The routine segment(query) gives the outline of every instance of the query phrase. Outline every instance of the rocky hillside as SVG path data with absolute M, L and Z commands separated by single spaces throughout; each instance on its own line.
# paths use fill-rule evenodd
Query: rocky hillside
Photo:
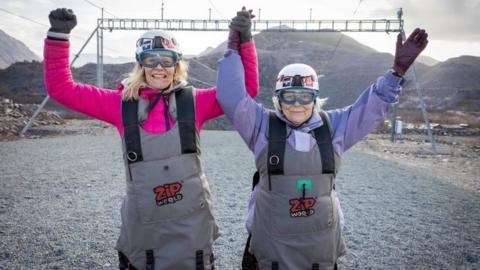
M 435 65 L 424 72 L 420 73 L 419 82 L 427 103 L 432 110 L 454 110 L 475 113 L 480 112 L 480 57 L 468 56 L 460 56 L 462 57 L 453 58 Z M 406 86 L 407 93 L 406 97 L 409 97 L 402 104 L 403 107 L 415 107 L 415 94 L 408 90 L 414 86 L 410 84 Z
M 320 79 L 321 96 L 330 98 L 324 108 L 328 109 L 346 106 L 354 102 L 360 93 L 392 66 L 393 58 L 392 54 L 380 53 L 340 33 L 335 33 L 263 32 L 254 36 L 259 59 L 260 91 L 257 100 L 268 107 L 272 107 L 271 98 L 277 73 L 284 65 L 297 62 L 309 64 L 316 69 L 317 73 L 324 75 Z M 480 57 L 463 56 L 430 66 L 417 62 L 416 67 L 418 78 L 424 94 L 427 106 L 430 111 L 448 110 L 465 112 L 472 115 L 479 114 L 480 86 Z M 41 63 L 17 63 L 0 72 L 0 94 L 23 103 L 39 103 L 45 94 Z M 224 52 L 226 44 L 222 44 L 205 52 L 200 56 L 188 59 L 190 68 L 190 82 L 197 87 L 208 87 L 215 84 L 217 62 Z M 118 83 L 132 67 L 132 63 L 115 65 L 105 65 L 105 87 L 115 89 Z M 96 84 L 96 64 L 88 64 L 79 68 L 73 68 L 74 79 L 80 83 Z M 406 110 L 417 108 L 419 104 L 416 93 L 413 89 L 412 77 L 409 73 L 400 105 Z M 227 127 L 226 120 L 221 120 L 209 124 L 208 127 Z
M 33 53 L 25 44 L 18 40 L 8 35 L 4 31 L 0 30 L 0 69 L 6 68 L 11 64 L 17 62 L 21 62 L 25 61 L 29 62 L 34 61 L 38 61 L 40 58 Z

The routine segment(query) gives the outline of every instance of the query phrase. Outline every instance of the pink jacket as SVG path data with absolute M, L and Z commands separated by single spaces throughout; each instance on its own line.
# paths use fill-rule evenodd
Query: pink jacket
M 63 41 L 46 39 L 44 50 L 44 78 L 47 91 L 50 97 L 67 107 L 71 109 L 85 114 L 91 117 L 110 123 L 116 127 L 121 135 L 123 134 L 123 128 L 121 108 L 121 91 L 108 89 L 103 89 L 92 85 L 82 84 L 74 82 L 72 76 L 69 64 L 69 41 Z M 196 89 L 195 94 L 195 116 L 197 129 L 200 131 L 204 122 L 224 114 L 216 98 L 216 87 L 204 89 Z M 242 44 L 239 51 L 245 68 L 246 88 L 249 95 L 255 97 L 258 93 L 258 76 L 257 57 L 254 42 L 250 41 Z M 167 127 L 173 127 L 174 121 L 167 108 L 167 118 L 164 113 L 165 107 L 161 99 L 155 106 L 153 110 L 149 112 L 148 117 L 141 127 L 146 131 L 157 134 L 167 131 Z M 143 89 L 141 93 L 141 97 L 148 98 L 151 102 L 154 97 L 151 95 L 156 90 L 150 89 Z

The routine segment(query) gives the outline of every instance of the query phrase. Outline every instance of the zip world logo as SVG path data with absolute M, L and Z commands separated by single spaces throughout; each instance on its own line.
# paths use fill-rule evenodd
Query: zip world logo
M 291 199 L 289 200 L 290 206 L 290 216 L 293 217 L 307 217 L 312 215 L 316 212 L 313 208 L 316 202 L 316 199 L 312 197 L 307 197 L 309 198 L 302 198 L 296 199 L 298 198 Z
M 169 204 L 172 204 L 183 199 L 183 194 L 179 193 L 182 187 L 182 184 L 175 182 L 176 183 L 172 183 L 158 186 L 153 189 L 153 191 L 156 195 L 155 198 L 157 206 L 161 206 Z

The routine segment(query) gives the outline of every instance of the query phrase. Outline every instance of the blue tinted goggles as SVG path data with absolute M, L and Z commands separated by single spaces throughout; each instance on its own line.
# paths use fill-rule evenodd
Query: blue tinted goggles
M 302 105 L 307 105 L 313 103 L 317 97 L 317 91 L 311 89 L 301 88 L 290 88 L 286 89 L 282 89 L 277 91 L 277 96 L 280 102 L 288 105 L 292 105 L 296 102 L 297 102 Z
M 148 50 L 140 53 L 139 58 L 139 62 L 142 66 L 150 68 L 154 68 L 159 65 L 163 67 L 173 67 L 177 64 L 180 59 L 179 55 L 173 51 L 161 49 L 156 49 L 152 50 Z

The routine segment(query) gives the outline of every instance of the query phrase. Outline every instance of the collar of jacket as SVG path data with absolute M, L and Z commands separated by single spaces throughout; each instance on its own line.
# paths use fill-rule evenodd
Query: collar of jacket
M 164 90 L 161 92 L 157 91 L 159 90 L 153 88 L 146 84 L 142 84 L 140 87 L 140 96 L 143 98 L 147 98 L 153 95 L 161 94 L 164 95 L 168 95 L 173 92 L 178 91 L 179 89 L 184 87 L 187 86 L 187 82 L 185 81 L 183 81 L 168 89 Z
M 286 118 L 281 110 L 275 110 L 276 116 L 287 124 L 289 128 L 288 130 L 290 130 L 295 129 L 295 130 L 307 133 L 318 127 L 323 125 L 323 122 L 319 114 L 318 109 L 314 108 L 311 116 L 308 121 L 301 125 L 302 126 L 295 127 L 293 123 L 292 123 L 288 120 Z

